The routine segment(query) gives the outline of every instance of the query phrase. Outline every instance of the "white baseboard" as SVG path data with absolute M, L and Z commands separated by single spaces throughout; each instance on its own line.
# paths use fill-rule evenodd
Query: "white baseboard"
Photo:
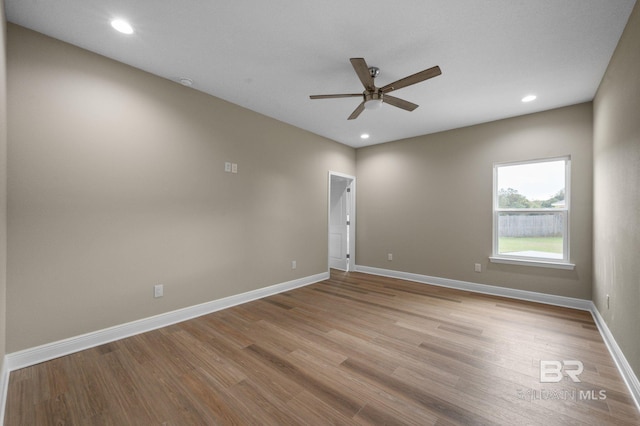
M 547 304 L 589 311 L 592 315 L 602 337 L 624 381 L 629 389 L 636 406 L 640 411 L 640 382 L 631 367 L 594 303 L 590 300 L 566 297 L 488 285 L 455 280 L 365 266 L 356 265 L 355 270 L 359 272 L 388 277 L 461 290 Z
M 234 306 L 315 283 L 329 278 L 329 271 L 314 275 L 231 296 L 127 323 L 85 334 L 8 354 L 3 365 L 3 369 L 9 372 L 22 368 L 117 340 L 163 327 L 204 315 Z
M 631 393 L 638 410 L 640 410 L 640 382 L 614 338 L 605 321 L 593 303 L 591 312 L 595 322 L 611 355 L 618 369 Z
M 456 280 L 429 276 L 405 272 L 384 269 L 358 265 L 354 269 L 359 272 L 401 279 L 438 286 L 491 295 L 500 296 L 515 299 L 537 302 L 552 305 L 567 307 L 587 311 L 591 311 L 592 302 L 590 300 L 567 297 L 535 292 L 488 285 Z
M 8 389 L 9 375 L 9 371 L 7 367 L 7 357 L 5 356 L 2 363 L 2 367 L 0 369 L 0 425 L 4 425 L 4 419 L 6 404 Z

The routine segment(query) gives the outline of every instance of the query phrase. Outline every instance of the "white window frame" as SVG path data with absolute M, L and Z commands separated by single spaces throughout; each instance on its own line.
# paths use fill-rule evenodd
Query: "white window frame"
M 570 207 L 571 191 L 570 187 L 571 165 L 571 160 L 570 156 L 556 157 L 514 162 L 494 163 L 493 170 L 493 244 L 492 255 L 489 260 L 493 263 L 501 263 L 508 264 L 573 270 L 576 266 L 570 262 L 570 237 L 569 233 L 570 227 Z M 555 161 L 565 161 L 565 206 L 560 208 L 519 209 L 507 208 L 500 208 L 498 204 L 498 169 L 501 167 L 522 165 L 546 162 L 552 162 Z M 499 253 L 499 217 L 501 213 L 514 213 L 550 213 L 563 215 L 563 259 L 532 257 Z

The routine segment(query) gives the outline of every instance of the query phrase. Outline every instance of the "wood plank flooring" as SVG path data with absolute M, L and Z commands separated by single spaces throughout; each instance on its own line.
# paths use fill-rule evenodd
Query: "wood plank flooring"
M 357 273 L 332 272 L 329 280 L 12 372 L 10 378 L 5 425 L 280 425 L 371 424 L 452 425 L 456 424 L 555 425 L 640 425 L 640 416 L 588 312 L 494 297 Z M 565 377 L 559 383 L 540 383 L 540 360 L 579 360 L 585 365 L 577 383 Z

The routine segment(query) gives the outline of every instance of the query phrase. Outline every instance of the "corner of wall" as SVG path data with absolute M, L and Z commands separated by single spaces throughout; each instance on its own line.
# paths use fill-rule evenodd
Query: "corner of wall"
M 7 138 L 6 95 L 6 21 L 4 11 L 4 0 L 0 0 L 0 424 L 3 424 L 8 380 L 7 364 L 5 355 L 6 349 L 6 233 L 7 206 L 6 205 L 7 193 L 6 177 L 7 165 L 6 159 L 7 147 Z

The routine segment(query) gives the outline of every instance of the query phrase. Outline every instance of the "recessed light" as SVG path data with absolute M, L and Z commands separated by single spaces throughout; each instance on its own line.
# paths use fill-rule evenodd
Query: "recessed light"
M 178 78 L 178 82 L 183 85 L 189 87 L 193 85 L 193 80 L 189 78 L 183 77 L 182 78 Z
M 538 97 L 535 95 L 528 95 L 523 98 L 522 99 L 521 101 L 525 103 L 530 102 L 536 99 Z
M 364 133 L 360 135 L 361 139 L 367 139 L 371 136 L 369 135 L 370 134 Z
M 133 29 L 131 25 L 127 22 L 121 19 L 115 19 L 111 21 L 111 26 L 118 31 L 124 34 L 133 34 Z

